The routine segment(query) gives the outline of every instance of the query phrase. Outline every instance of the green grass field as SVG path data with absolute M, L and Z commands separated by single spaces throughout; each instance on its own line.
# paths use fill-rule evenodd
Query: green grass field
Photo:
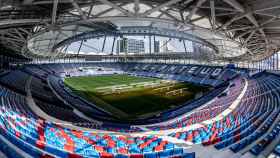
M 206 92 L 208 88 L 197 86 L 191 84 L 183 83 L 175 83 L 154 78 L 150 78 L 138 77 L 126 75 L 108 75 L 110 76 L 78 77 L 65 78 L 65 84 L 72 89 L 72 91 L 76 93 L 90 101 L 94 103 L 98 106 L 112 113 L 120 118 L 131 119 L 138 117 L 143 117 L 158 113 L 158 112 L 172 108 L 184 103 L 189 100 L 194 98 L 197 93 L 202 92 Z

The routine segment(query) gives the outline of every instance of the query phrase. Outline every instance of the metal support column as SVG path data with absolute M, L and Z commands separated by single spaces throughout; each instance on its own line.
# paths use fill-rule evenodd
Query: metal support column
M 155 43 L 156 42 L 155 35 L 153 37 L 153 42 L 154 44 L 153 46 L 154 50 L 154 54 L 156 49 L 155 46 L 156 46 Z
M 277 68 L 275 69 L 279 70 L 279 52 L 277 52 L 277 59 L 276 57 L 277 61 L 276 59 L 277 64 Z
M 187 54 L 187 50 L 185 42 L 185 40 L 183 40 L 183 43 L 186 56 Z
M 78 58 L 80 51 L 84 41 L 82 40 L 79 47 L 77 54 L 76 58 L 77 57 Z
M 111 55 L 113 55 L 114 48 L 116 39 L 115 35 L 114 37 L 111 51 Z
M 105 45 L 107 36 L 104 36 L 104 39 L 102 48 L 102 52 L 104 52 Z
M 275 54 L 271 56 L 272 60 L 271 58 L 272 62 L 272 70 L 275 70 L 276 66 L 276 61 L 274 60 L 276 60 L 275 56 L 276 58 Z
M 149 35 L 149 53 L 151 56 L 151 35 Z
M 183 40 L 183 43 L 186 57 L 184 60 L 184 65 L 185 63 L 185 61 L 188 57 L 187 48 L 186 47 L 185 40 Z

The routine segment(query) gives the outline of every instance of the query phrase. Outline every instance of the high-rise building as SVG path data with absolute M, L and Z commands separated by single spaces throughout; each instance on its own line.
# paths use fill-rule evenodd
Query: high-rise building
M 160 51 L 160 41 L 154 41 L 154 51 L 155 53 L 159 53 Z
M 145 50 L 144 41 L 142 40 L 132 39 L 124 38 L 122 39 L 117 41 L 117 54 L 122 53 L 136 53 L 145 52 Z
M 163 40 L 165 41 L 160 41 L 160 45 L 159 43 L 160 47 L 160 52 L 164 52 L 165 53 L 173 51 L 171 50 L 169 44 L 170 40 Z

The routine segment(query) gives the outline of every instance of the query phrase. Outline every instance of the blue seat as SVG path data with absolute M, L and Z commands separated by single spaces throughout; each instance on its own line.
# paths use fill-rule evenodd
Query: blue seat
M 53 154 L 63 158 L 67 158 L 68 157 L 68 153 L 65 152 L 49 146 L 46 146 L 45 148 L 45 152 L 46 151 Z
M 152 148 L 148 146 L 149 147 L 145 147 L 143 150 L 143 152 L 153 152 L 153 148 Z
M 173 150 L 165 150 L 163 151 L 162 151 L 158 153 L 159 157 L 166 157 L 167 158 L 172 156 L 173 154 Z
M 255 145 L 250 151 L 251 153 L 255 155 L 260 155 L 258 154 L 262 151 L 262 147 L 259 145 Z
M 195 153 L 186 153 L 182 155 L 182 158 L 195 158 Z
M 114 157 L 117 158 L 129 158 L 129 156 L 120 154 L 118 154 Z
M 165 149 L 173 149 L 174 148 L 174 144 L 169 144 L 171 143 L 165 145 Z
M 153 152 L 149 153 L 144 153 L 144 158 L 157 158 L 157 153 L 156 152 Z

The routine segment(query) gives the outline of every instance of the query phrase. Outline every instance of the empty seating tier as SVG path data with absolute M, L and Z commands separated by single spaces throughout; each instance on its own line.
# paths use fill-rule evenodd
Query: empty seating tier
M 253 157 L 261 156 L 266 157 L 270 155 L 276 157 L 280 155 L 279 147 L 280 133 L 280 76 L 266 72 L 250 77 L 237 75 L 234 70 L 214 67 L 194 65 L 142 64 L 128 63 L 124 64 L 116 63 L 87 63 L 83 64 L 60 64 L 30 65 L 21 70 L 12 71 L 1 76 L 0 81 L 0 151 L 9 157 L 11 153 L 15 153 L 13 157 L 24 157 L 28 155 L 32 157 L 115 157 L 151 158 L 162 157 L 184 157 L 195 158 L 194 144 L 222 152 L 226 152 L 242 157 L 247 154 Z M 199 98 L 171 110 L 165 111 L 158 116 L 141 120 L 137 120 L 133 123 L 121 123 L 113 121 L 109 113 L 99 108 L 67 90 L 62 82 L 64 75 L 88 75 L 78 68 L 96 66 L 100 69 L 106 68 L 115 69 L 129 74 L 154 77 L 184 81 L 205 85 L 212 85 L 214 90 Z M 58 122 L 47 120 L 30 109 L 29 101 L 29 90 L 34 103 L 48 115 L 71 124 L 71 128 Z M 92 114 L 93 122 L 85 117 Z M 75 109 L 84 114 L 80 115 Z M 22 80 L 18 79 L 18 75 Z

